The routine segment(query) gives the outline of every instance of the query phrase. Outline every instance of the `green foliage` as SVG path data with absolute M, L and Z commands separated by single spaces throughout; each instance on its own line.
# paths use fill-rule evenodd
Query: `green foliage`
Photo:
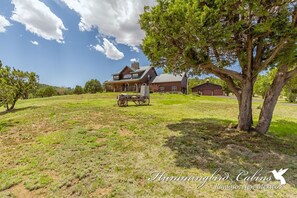
M 21 98 L 27 96 L 30 91 L 36 89 L 37 85 L 38 77 L 34 72 L 26 72 L 13 68 L 11 68 L 7 66 L 3 67 L 1 61 L 0 62 L 0 106 L 5 106 L 7 110 L 11 110 L 15 108 L 14 107 L 17 101 Z
M 292 92 L 288 92 L 287 94 L 286 92 L 286 100 L 291 103 L 292 103 L 296 102 L 297 94 Z
M 272 2 L 251 0 L 236 1 L 238 0 L 218 1 L 190 0 L 159 0 L 158 5 L 152 8 L 147 7 L 141 17 L 140 21 L 141 27 L 146 33 L 142 48 L 145 53 L 155 65 L 165 65 L 173 70 L 177 69 L 186 70 L 198 64 L 205 64 L 211 62 L 223 67 L 228 66 L 238 60 L 242 66 L 247 63 L 245 50 L 241 50 L 238 55 L 238 44 L 235 38 L 241 34 L 249 34 L 255 37 L 263 34 L 267 34 L 266 40 L 260 40 L 267 49 L 264 54 L 268 56 L 270 52 L 268 48 L 279 41 L 283 37 L 290 37 L 295 38 L 297 30 L 292 28 L 291 22 L 289 19 L 293 11 L 289 7 L 289 0 L 280 5 L 276 1 Z M 213 46 L 221 54 L 219 63 L 213 59 Z M 262 19 L 252 23 L 249 19 L 251 12 L 255 19 Z M 271 9 L 278 6 L 279 12 L 271 13 Z M 288 51 L 292 52 L 292 48 Z
M 98 80 L 94 79 L 91 80 L 87 82 L 86 83 L 84 89 L 85 93 L 91 93 L 93 94 L 99 92 L 103 92 L 103 89 L 100 82 Z
M 74 90 L 73 93 L 78 95 L 83 94 L 84 91 L 82 87 L 78 85 L 77 85 Z
M 74 90 L 68 87 L 62 87 L 52 86 L 44 84 L 39 84 L 38 87 L 39 88 L 35 91 L 31 91 L 29 94 L 29 98 L 46 97 L 56 96 L 61 95 L 72 95 Z
M 272 69 L 266 73 L 258 76 L 257 80 L 254 87 L 254 94 L 261 96 L 263 99 L 268 90 L 269 90 L 277 71 L 277 70 L 278 69 L 274 68 Z M 294 77 L 289 81 L 283 89 L 283 95 L 287 96 L 286 97 L 287 101 L 291 102 L 295 102 L 296 101 L 297 93 L 297 77 Z
M 286 100 L 291 103 L 294 102 L 296 102 L 297 94 L 297 76 L 296 76 L 290 80 L 286 85 L 284 88 L 284 92 L 286 97 Z
M 263 99 L 265 95 L 269 89 L 271 84 L 269 77 L 269 74 L 268 73 L 264 75 L 259 75 L 255 84 L 254 89 L 254 94 L 256 94 L 262 97 Z
M 49 97 L 53 96 L 58 95 L 58 93 L 56 89 L 50 86 L 45 86 L 47 87 L 42 87 L 38 89 L 36 94 L 38 98 L 39 97 Z

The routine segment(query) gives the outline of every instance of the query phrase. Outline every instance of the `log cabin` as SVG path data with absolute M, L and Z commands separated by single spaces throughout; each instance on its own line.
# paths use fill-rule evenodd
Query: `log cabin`
M 106 91 L 111 92 L 139 92 L 142 84 L 146 84 L 149 85 L 151 91 L 156 92 L 184 93 L 185 95 L 187 92 L 187 85 L 188 81 L 187 76 L 185 73 L 179 75 L 169 74 L 164 74 L 158 75 L 154 67 L 148 66 L 140 67 L 138 62 L 133 62 L 130 67 L 126 65 L 121 71 L 117 73 L 112 75 L 112 79 L 106 82 L 105 85 Z
M 140 67 L 138 62 L 133 62 L 129 68 L 129 66 L 125 66 L 121 71 L 117 73 L 112 75 L 112 79 L 106 82 L 106 91 L 111 92 L 139 92 L 140 90 L 141 85 L 144 84 L 150 85 L 157 75 L 156 70 L 153 68 L 155 67 L 147 66 Z

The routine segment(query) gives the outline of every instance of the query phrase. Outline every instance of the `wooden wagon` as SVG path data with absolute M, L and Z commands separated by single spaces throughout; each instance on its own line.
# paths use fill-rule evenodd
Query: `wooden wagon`
M 128 106 L 128 102 L 131 101 L 135 103 L 137 105 L 148 105 L 150 104 L 149 87 L 145 84 L 141 86 L 141 90 L 139 95 L 134 95 L 124 94 L 122 93 L 121 95 L 117 96 L 117 103 L 119 107 L 121 107 Z

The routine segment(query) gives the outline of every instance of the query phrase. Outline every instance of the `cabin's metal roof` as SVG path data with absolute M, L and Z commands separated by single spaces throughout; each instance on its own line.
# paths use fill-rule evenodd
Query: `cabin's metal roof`
M 183 74 L 162 74 L 158 76 L 156 76 L 156 77 L 152 83 L 159 83 L 174 82 L 178 82 L 182 81 L 184 76 L 185 76 L 185 73 L 181 73 Z

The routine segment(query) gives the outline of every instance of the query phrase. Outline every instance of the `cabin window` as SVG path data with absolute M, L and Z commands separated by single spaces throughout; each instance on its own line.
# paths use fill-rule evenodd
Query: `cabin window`
M 114 81 L 115 80 L 119 80 L 119 76 L 118 75 L 114 75 L 116 76 L 113 76 Z
M 160 92 L 161 91 L 165 91 L 165 87 L 159 87 Z
M 137 74 L 133 74 L 132 77 L 134 78 L 138 78 L 138 74 L 136 73 Z
M 177 86 L 172 86 L 172 91 L 177 91 Z
M 127 74 L 123 76 L 123 79 L 131 79 L 131 74 Z

